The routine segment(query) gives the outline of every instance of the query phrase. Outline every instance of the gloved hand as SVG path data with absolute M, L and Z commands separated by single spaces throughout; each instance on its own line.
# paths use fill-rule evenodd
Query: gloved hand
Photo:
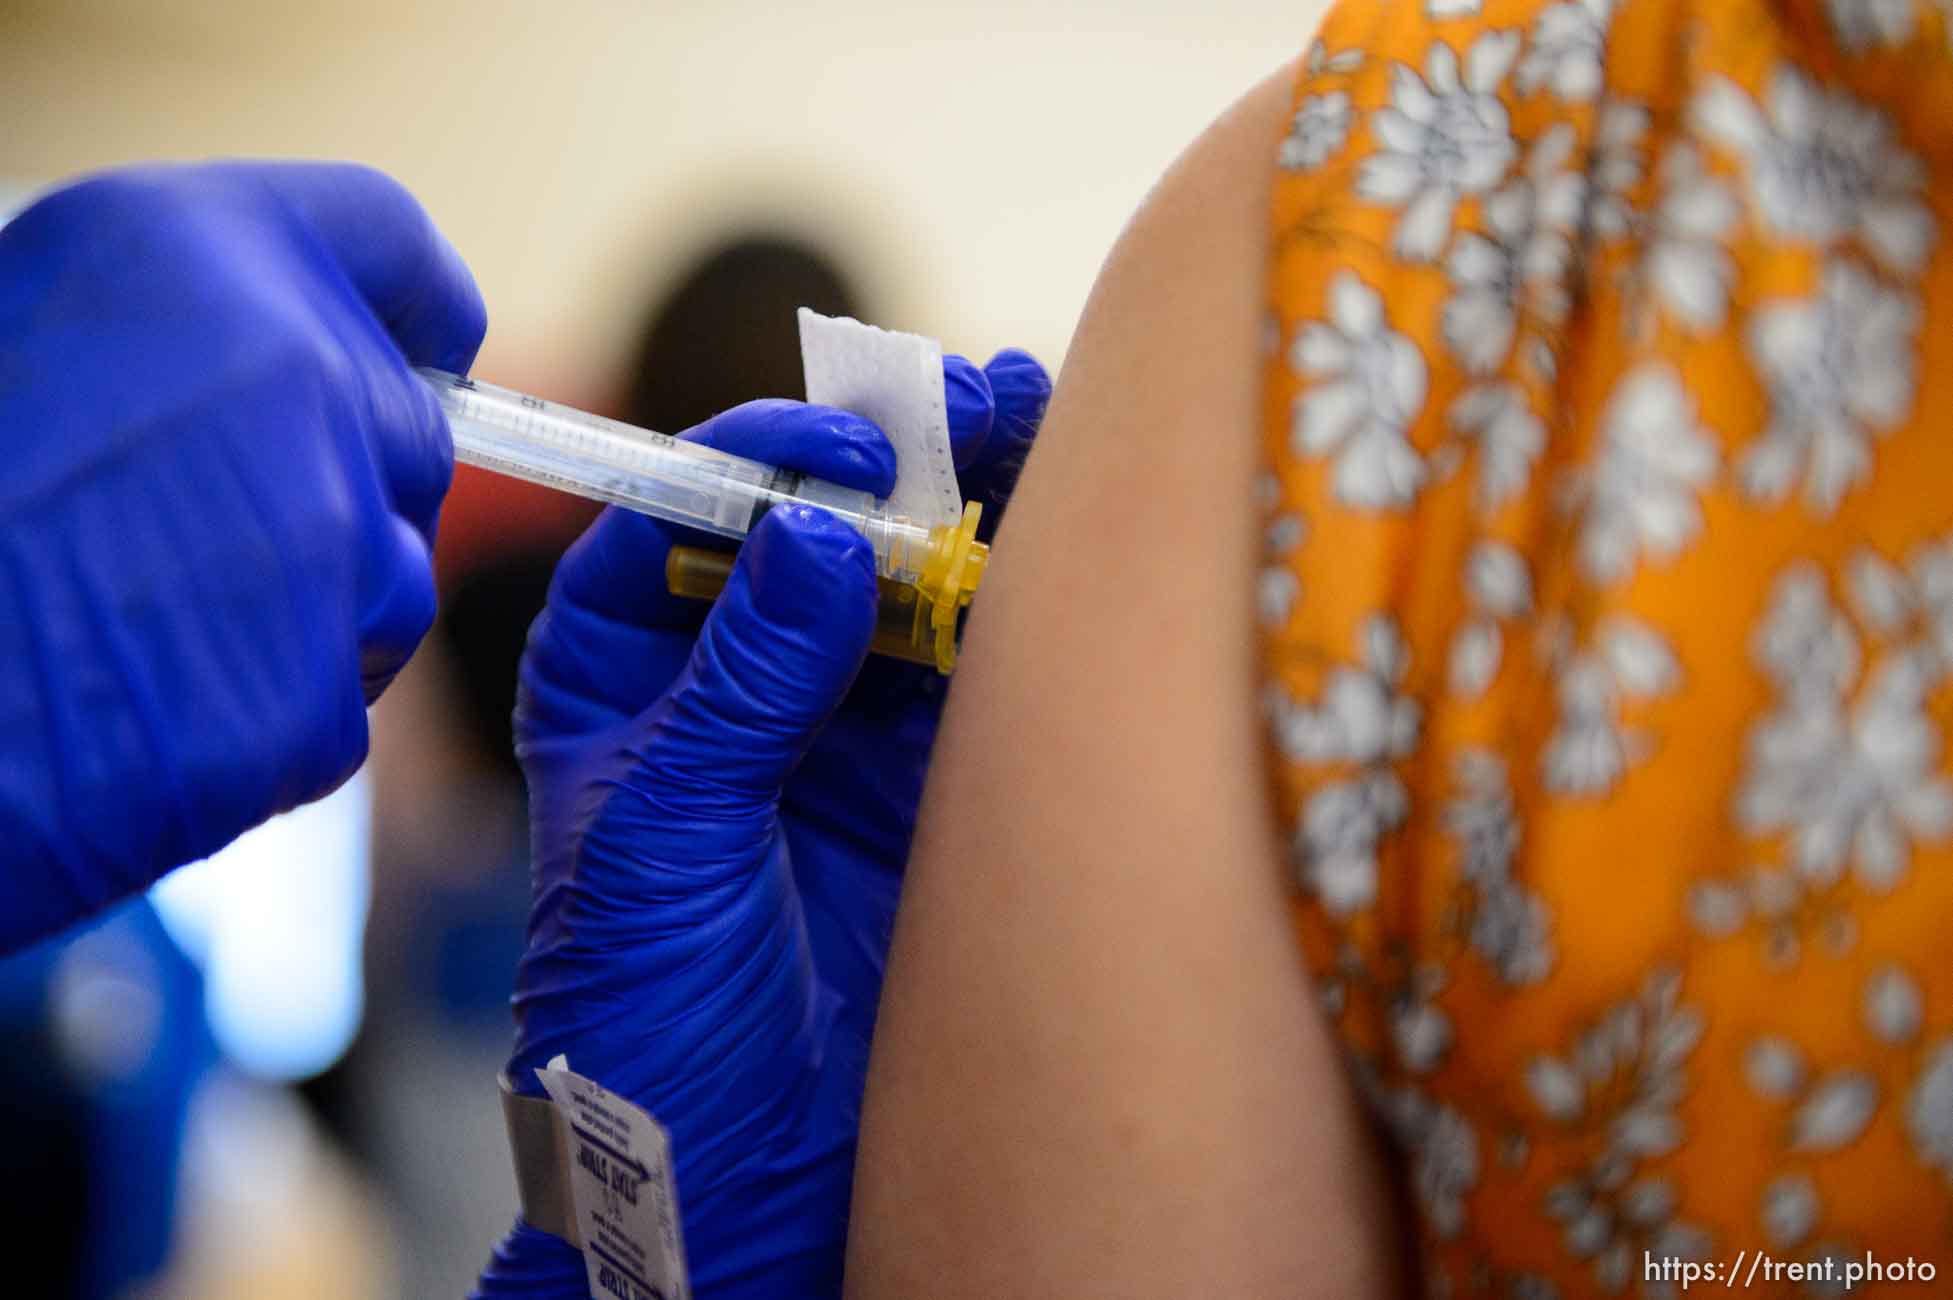
M 746 541 L 727 589 L 710 610 L 665 594 L 666 550 L 689 536 L 620 509 L 607 512 L 564 558 L 525 655 L 517 713 L 518 750 L 530 785 L 536 900 L 514 1000 L 518 1029 L 508 1073 L 518 1090 L 541 1095 L 533 1070 L 564 1052 L 572 1069 L 641 1104 L 670 1130 L 693 1287 L 700 1298 L 838 1296 L 861 1090 L 893 912 L 944 690 L 933 669 L 864 655 L 876 617 L 872 554 L 861 536 L 817 509 L 774 509 Z M 1050 380 L 1029 355 L 1010 350 L 981 371 L 958 357 L 945 362 L 953 441 L 965 493 L 998 513 L 1043 413 Z M 864 419 L 823 407 L 759 401 L 711 420 L 687 437 L 882 495 L 893 486 L 895 458 L 882 433 Z M 574 1248 L 519 1221 L 480 1280 L 479 1296 L 585 1297 L 585 1266 Z
M 0 724 L 0 952 L 50 933 L 214 850 L 268 817 L 331 792 L 357 768 L 367 749 L 365 708 L 415 648 L 434 614 L 430 546 L 453 455 L 442 412 L 409 363 L 466 370 L 485 332 L 484 308 L 468 271 L 406 191 L 373 170 L 345 165 L 227 163 L 108 172 L 46 197 L 0 231 Z

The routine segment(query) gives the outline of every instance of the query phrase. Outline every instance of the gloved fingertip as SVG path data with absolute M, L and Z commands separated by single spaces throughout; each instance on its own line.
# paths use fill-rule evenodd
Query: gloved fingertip
M 1049 373 L 1035 357 L 1022 349 L 1008 348 L 997 353 L 990 361 L 984 371 L 994 395 L 997 427 L 1013 442 L 1024 443 L 1034 438 L 1052 395 L 1053 385 Z
M 838 408 L 781 399 L 765 399 L 749 402 L 711 418 L 683 434 L 684 439 L 884 497 L 893 489 L 897 468 L 897 455 L 882 430 L 869 418 Z
M 663 806 L 674 808 L 720 806 L 733 791 L 746 808 L 778 798 L 780 787 L 855 679 L 873 636 L 876 617 L 872 553 L 865 538 L 827 512 L 814 507 L 787 504 L 770 510 L 742 547 L 727 587 L 708 615 L 687 667 L 671 691 L 649 710 L 643 768 L 633 779 L 662 790 Z
M 960 355 L 948 354 L 944 357 L 945 396 L 953 461 L 958 468 L 963 468 L 978 458 L 993 429 L 996 407 L 991 384 L 985 373 L 972 362 Z
M 402 366 L 395 385 L 411 408 L 399 429 L 385 429 L 381 467 L 394 509 L 414 525 L 431 548 L 440 509 L 452 484 L 455 466 L 452 433 L 434 390 Z
M 871 633 L 876 596 L 874 554 L 865 536 L 823 509 L 795 504 L 771 509 L 742 547 L 738 562 L 750 582 L 753 608 L 764 622 L 783 629 L 798 630 L 860 624 Z
M 844 409 L 810 404 L 798 408 L 803 413 L 796 418 L 803 422 L 798 436 L 810 445 L 825 447 L 818 468 L 801 471 L 884 498 L 894 487 L 898 470 L 898 457 L 885 432 L 872 419 Z
M 376 548 L 382 559 L 372 581 L 373 595 L 366 606 L 358 629 L 362 686 L 368 704 L 376 700 L 422 642 L 432 625 L 438 605 L 429 541 L 412 522 L 388 512 L 386 526 L 388 535 Z
M 467 375 L 476 359 L 488 328 L 487 307 L 472 272 L 453 245 L 437 234 L 433 256 L 440 269 L 434 277 L 435 287 L 388 325 L 410 359 L 419 351 L 434 358 L 429 364 L 458 375 Z

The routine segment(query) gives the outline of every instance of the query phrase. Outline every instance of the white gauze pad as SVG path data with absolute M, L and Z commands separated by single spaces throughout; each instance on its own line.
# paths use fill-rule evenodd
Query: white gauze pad
M 898 475 L 888 508 L 929 526 L 956 524 L 963 510 L 950 444 L 940 344 L 924 337 L 877 328 L 849 318 L 830 318 L 802 307 L 798 316 L 807 397 L 810 402 L 841 408 L 871 419 L 887 434 L 898 456 Z

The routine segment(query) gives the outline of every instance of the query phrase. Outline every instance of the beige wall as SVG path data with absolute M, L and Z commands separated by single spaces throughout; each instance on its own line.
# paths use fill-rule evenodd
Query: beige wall
M 350 157 L 388 168 L 418 192 L 476 269 L 492 313 L 484 373 L 588 395 L 609 387 L 645 302 L 677 259 L 745 212 L 788 206 L 818 215 L 808 223 L 856 258 L 888 324 L 936 333 L 961 351 L 1019 342 L 1057 358 L 1105 250 L 1146 188 L 1186 141 L 1262 72 L 1302 48 L 1324 0 L 995 0 L 971 6 L 875 0 L 836 3 L 386 0 L 323 3 L 156 0 L 0 0 L 0 178 L 41 179 L 129 159 L 233 154 Z

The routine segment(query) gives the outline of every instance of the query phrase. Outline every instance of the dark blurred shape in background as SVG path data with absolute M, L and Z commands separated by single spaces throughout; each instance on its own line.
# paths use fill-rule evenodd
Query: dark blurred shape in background
M 460 574 L 443 598 L 436 634 L 442 639 L 455 688 L 456 718 L 471 759 L 480 769 L 504 773 L 512 782 L 521 780 L 513 752 L 512 716 L 516 689 L 516 672 L 530 625 L 542 609 L 561 547 L 530 547 L 486 557 Z
M 638 348 L 622 418 L 641 426 L 675 434 L 742 402 L 764 397 L 805 398 L 796 312 L 803 305 L 827 315 L 864 316 L 859 296 L 850 279 L 828 254 L 790 235 L 756 233 L 728 241 L 698 258 L 651 313 Z

